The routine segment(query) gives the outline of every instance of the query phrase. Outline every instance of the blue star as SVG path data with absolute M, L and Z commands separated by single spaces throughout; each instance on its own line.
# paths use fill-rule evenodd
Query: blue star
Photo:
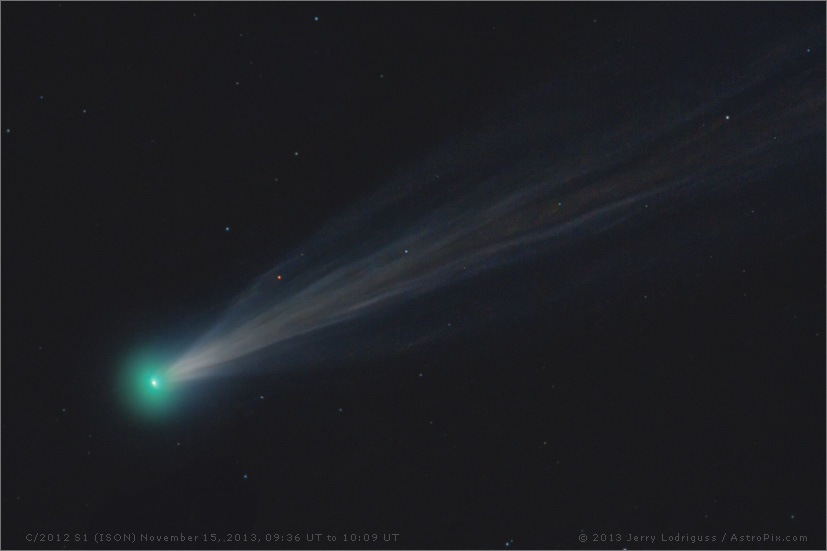
M 263 394 L 262 396 L 261 394 L 260 399 L 262 399 L 263 401 L 264 397 Z
M 314 21 L 319 21 L 319 18 L 318 17 L 314 17 Z
M 338 410 L 340 413 L 344 411 L 342 410 L 344 409 L 340 408 Z
M 45 96 L 41 95 L 40 94 L 39 99 L 43 100 L 45 98 L 43 97 Z
M 419 373 L 419 377 L 423 377 L 423 373 Z
M 728 115 L 726 115 L 725 118 L 725 120 L 730 120 L 730 116 Z
M 406 254 L 408 254 L 408 249 L 405 249 L 404 252 Z
M 244 479 L 247 479 L 248 477 L 247 473 L 246 475 L 245 473 L 243 476 Z
M 225 231 L 229 231 L 231 229 L 229 228 L 231 227 L 227 226 L 225 227 Z
M 82 113 L 86 114 L 88 112 L 86 111 L 88 110 L 84 109 L 83 108 Z

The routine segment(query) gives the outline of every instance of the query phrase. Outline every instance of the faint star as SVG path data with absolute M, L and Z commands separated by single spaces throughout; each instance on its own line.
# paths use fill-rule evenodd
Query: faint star
M 229 231 L 231 229 L 229 228 L 231 227 L 227 226 L 225 227 L 225 231 Z
M 319 21 L 319 18 L 318 17 L 314 17 L 314 21 Z
M 39 99 L 43 100 L 45 98 L 43 97 L 45 96 L 41 95 L 40 94 Z
M 88 112 L 86 111 L 88 110 L 84 109 L 83 108 L 82 113 L 86 114 Z
M 10 129 L 11 128 L 7 128 L 5 132 L 8 133 L 12 132 L 10 130 Z
M 406 255 L 408 253 L 408 249 L 405 249 L 404 252 Z
M 181 443 L 179 442 L 178 441 L 176 445 L 178 446 L 181 446 Z
M 247 473 L 246 475 L 245 473 L 243 476 L 244 479 L 247 479 L 248 477 Z
M 730 120 L 730 116 L 728 115 L 726 115 L 725 118 L 726 120 Z
M 419 377 L 423 377 L 423 373 L 419 373 Z
M 338 410 L 340 413 L 344 411 L 342 410 L 344 409 L 340 408 Z
M 65 412 L 67 411 L 66 408 L 62 408 L 62 412 L 66 413 Z
M 300 153 L 296 151 L 295 153 L 294 151 L 294 156 L 298 156 L 299 154 Z

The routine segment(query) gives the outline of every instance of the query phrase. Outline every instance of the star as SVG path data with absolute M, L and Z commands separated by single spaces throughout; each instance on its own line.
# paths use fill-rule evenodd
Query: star
M 12 132 L 10 130 L 10 129 L 11 128 L 7 128 L 5 132 L 8 133 Z
M 314 21 L 319 21 L 319 18 L 318 17 L 314 17 Z
M 231 227 L 227 226 L 225 227 L 225 231 L 229 231 L 231 229 L 229 228 Z
M 263 394 L 262 396 L 261 394 L 260 399 L 262 399 L 263 401 L 264 397 Z
M 85 110 L 84 108 L 82 111 L 83 114 L 86 114 L 87 112 L 86 108 Z
M 244 479 L 247 479 L 248 477 L 247 473 L 246 475 L 245 473 L 243 476 Z

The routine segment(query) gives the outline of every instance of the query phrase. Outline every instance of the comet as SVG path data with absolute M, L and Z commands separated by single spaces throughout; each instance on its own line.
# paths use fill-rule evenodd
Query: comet
M 617 255 L 597 248 L 608 236 L 625 235 L 689 207 L 701 210 L 750 180 L 777 169 L 784 158 L 767 153 L 774 145 L 771 134 L 760 140 L 753 129 L 784 128 L 790 143 L 815 137 L 821 130 L 805 97 L 798 98 L 799 105 L 776 106 L 777 84 L 771 79 L 793 60 L 773 54 L 771 44 L 766 52 L 756 54 L 756 59 L 776 66 L 732 75 L 717 94 L 682 99 L 684 106 L 667 111 L 653 101 L 618 114 L 610 127 L 598 127 L 583 104 L 566 99 L 578 96 L 573 84 L 542 88 L 481 121 L 475 127 L 388 178 L 382 190 L 330 222 L 316 236 L 255 279 L 201 337 L 149 381 L 150 389 L 163 394 L 171 386 L 205 378 L 237 373 L 241 365 L 254 359 L 271 370 L 288 369 L 303 354 L 321 358 L 345 347 L 362 350 L 377 348 L 368 334 L 349 335 L 347 344 L 333 342 L 338 330 L 361 322 L 383 320 L 383 327 L 402 327 L 418 339 L 438 338 L 434 329 L 417 329 L 395 315 L 413 301 L 460 288 L 475 278 L 517 270 L 532 260 L 554 263 L 566 250 L 596 251 L 589 272 L 563 279 L 542 298 L 545 302 L 612 272 Z M 751 104 L 750 124 L 711 125 L 732 108 L 733 98 L 749 96 Z

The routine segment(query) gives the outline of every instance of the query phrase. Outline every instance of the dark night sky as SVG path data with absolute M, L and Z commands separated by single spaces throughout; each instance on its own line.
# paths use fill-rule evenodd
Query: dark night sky
M 823 3 L 592 4 L 588 3 L 2 3 L 2 241 L 3 257 L 2 410 L 2 547 L 7 548 L 114 548 L 118 543 L 74 542 L 76 533 L 196 534 L 301 535 L 302 542 L 216 543 L 215 548 L 759 548 L 825 548 L 825 8 Z M 306 351 L 197 389 L 187 410 L 147 422 L 130 412 L 117 388 L 122 366 L 133 350 L 160 342 L 184 349 L 214 324 L 256 277 L 300 252 L 329 263 L 375 245 L 458 196 L 468 204 L 453 223 L 466 225 L 488 200 L 472 184 L 491 178 L 515 194 L 545 169 L 564 165 L 591 169 L 568 183 L 559 207 L 585 214 L 644 189 L 659 198 L 599 231 L 582 223 L 550 244 L 526 246 L 517 260 L 482 256 L 479 274 L 309 338 Z M 551 228 L 567 211 L 547 211 L 537 189 L 536 213 L 506 212 L 508 227 Z M 414 192 L 381 216 L 367 215 L 378 196 L 398 197 L 407 177 Z M 805 536 L 807 541 L 721 541 L 723 534 Z M 319 239 L 347 212 L 355 222 L 335 240 Z M 199 542 L 127 545 L 133 548 L 204 548 Z M 72 541 L 28 543 L 33 533 L 71 535 Z M 379 542 L 343 542 L 344 534 L 377 534 Z M 696 544 L 660 540 L 680 535 L 718 539 Z M 337 535 L 337 542 L 306 542 L 307 533 Z M 628 535 L 655 535 L 656 543 L 628 542 Z M 621 541 L 600 541 L 600 534 L 621 534 Z

